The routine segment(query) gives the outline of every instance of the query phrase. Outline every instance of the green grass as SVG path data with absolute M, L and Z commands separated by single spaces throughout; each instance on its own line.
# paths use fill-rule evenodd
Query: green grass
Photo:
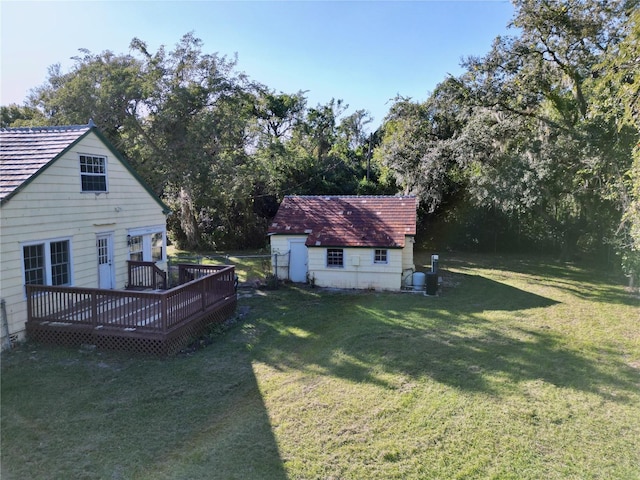
M 178 250 L 174 247 L 168 247 L 168 255 L 171 263 L 186 263 L 190 262 L 208 264 L 232 264 L 236 266 L 235 271 L 238 276 L 240 282 L 257 284 L 255 283 L 265 284 L 265 277 L 270 273 L 271 267 L 271 258 L 268 252 L 221 252 L 198 255 L 189 252 Z
M 545 258 L 468 256 L 455 258 L 441 257 L 445 284 L 436 298 L 411 293 L 339 292 L 289 286 L 240 298 L 240 306 L 249 313 L 205 349 L 164 360 L 101 352 L 46 348 L 30 344 L 2 355 L 2 480 L 28 478 L 237 479 L 422 479 L 489 478 L 504 479 L 640 479 L 640 301 L 615 282 L 594 269 L 555 263 Z

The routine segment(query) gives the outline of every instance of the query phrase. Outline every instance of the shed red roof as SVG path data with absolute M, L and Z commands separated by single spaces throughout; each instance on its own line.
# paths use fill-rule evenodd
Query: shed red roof
M 269 235 L 284 234 L 308 234 L 306 246 L 365 247 L 379 247 L 402 248 L 405 244 L 405 236 L 416 235 L 416 198 L 409 196 L 287 196 L 283 201 L 268 231 Z

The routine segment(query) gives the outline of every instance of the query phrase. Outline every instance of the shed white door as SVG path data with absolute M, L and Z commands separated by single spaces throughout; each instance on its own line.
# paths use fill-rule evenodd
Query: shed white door
M 298 240 L 290 240 L 289 245 L 290 252 L 289 267 L 289 275 L 292 282 L 302 283 L 307 281 L 307 248 L 305 244 L 305 239 Z
M 112 239 L 112 234 L 102 234 L 97 236 L 96 247 L 97 245 L 98 265 L 99 289 L 114 289 L 114 279 Z

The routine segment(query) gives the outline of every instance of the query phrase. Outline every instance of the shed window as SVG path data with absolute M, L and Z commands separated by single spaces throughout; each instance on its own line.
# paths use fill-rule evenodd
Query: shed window
M 343 249 L 327 249 L 327 267 L 344 267 L 344 256 Z
M 106 157 L 85 155 L 80 155 L 80 167 L 82 192 L 107 192 L 107 186 Z
M 374 263 L 377 264 L 387 264 L 388 262 L 388 258 L 387 253 L 389 252 L 385 249 L 375 249 L 374 254 Z
M 37 244 L 23 245 L 23 254 L 24 282 L 26 284 L 61 286 L 71 284 L 71 273 L 70 244 L 69 240 L 64 240 L 60 241 L 47 241 Z

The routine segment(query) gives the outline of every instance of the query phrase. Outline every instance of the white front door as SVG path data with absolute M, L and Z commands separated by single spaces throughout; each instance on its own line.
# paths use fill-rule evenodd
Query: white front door
M 97 236 L 97 241 L 98 271 L 99 283 L 98 287 L 101 289 L 114 289 L 114 283 L 113 252 L 113 238 L 112 234 L 102 234 Z
M 289 274 L 291 282 L 303 283 L 307 281 L 307 248 L 305 244 L 306 239 L 302 239 L 298 240 L 290 240 L 289 245 L 290 252 L 289 267 Z

